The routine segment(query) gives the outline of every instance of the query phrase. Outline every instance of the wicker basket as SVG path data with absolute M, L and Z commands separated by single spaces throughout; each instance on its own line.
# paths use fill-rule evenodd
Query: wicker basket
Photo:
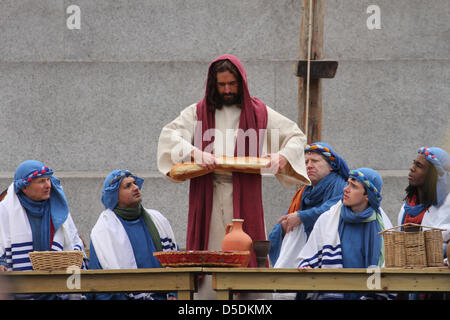
M 388 231 L 383 234 L 385 249 L 385 267 L 399 267 L 401 268 L 406 266 L 406 258 L 405 247 L 404 232 L 398 231 Z
M 426 254 L 425 247 L 424 236 L 422 231 L 418 231 L 416 232 L 404 232 L 405 240 L 406 267 L 427 267 L 426 260 Z
M 76 266 L 81 268 L 83 259 L 83 251 L 35 251 L 29 253 L 30 260 L 32 264 L 34 270 L 43 270 L 47 271 L 58 270 L 64 270 L 70 266 Z
M 418 225 L 416 224 L 408 223 L 406 224 L 387 229 L 379 233 L 383 235 L 385 250 L 385 267 L 400 267 L 417 268 L 443 266 L 442 229 Z M 403 226 L 416 227 L 417 231 L 392 231 Z M 421 228 L 428 228 L 431 230 L 422 231 Z
M 427 266 L 434 267 L 440 267 L 444 266 L 443 259 L 442 231 L 437 229 L 433 229 L 424 231 L 424 237 L 426 249 Z

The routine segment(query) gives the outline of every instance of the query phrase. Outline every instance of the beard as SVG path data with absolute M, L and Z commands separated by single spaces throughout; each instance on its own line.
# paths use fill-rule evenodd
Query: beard
M 241 100 L 240 94 L 236 93 L 231 93 L 226 95 L 224 94 L 219 95 L 219 104 L 224 106 L 228 106 L 233 105 L 240 104 Z

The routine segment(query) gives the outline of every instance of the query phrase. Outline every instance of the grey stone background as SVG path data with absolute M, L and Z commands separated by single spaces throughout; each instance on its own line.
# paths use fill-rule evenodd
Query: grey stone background
M 159 210 L 170 220 L 180 246 L 185 246 L 188 194 L 188 183 L 175 184 L 168 181 L 157 171 L 156 160 L 157 142 L 161 128 L 187 106 L 201 99 L 204 93 L 207 67 L 214 58 L 225 53 L 234 54 L 242 60 L 246 69 L 251 93 L 292 120 L 297 121 L 297 80 L 292 68 L 298 57 L 300 24 L 303 0 L 251 0 L 247 1 L 173 0 L 72 0 L 2 0 L 0 8 L 0 190 L 10 185 L 16 166 L 25 159 L 38 159 L 50 165 L 62 181 L 77 227 L 88 243 L 89 233 L 102 209 L 100 198 L 104 177 L 114 169 L 127 168 L 146 179 L 143 190 L 145 206 Z M 421 1 L 417 0 L 327 0 L 326 4 L 324 50 L 324 59 L 339 60 L 336 78 L 323 80 L 323 139 L 348 161 L 350 167 L 371 167 L 380 171 L 384 179 L 383 206 L 395 226 L 407 182 L 407 171 L 420 146 L 440 146 L 450 150 L 449 28 L 450 4 L 448 0 Z M 296 188 L 283 188 L 274 178 L 264 177 L 263 186 L 266 226 L 269 232 L 277 219 L 287 208 Z M 74 3 L 81 8 L 81 30 L 68 30 L 66 8 Z M 373 3 L 381 8 L 381 30 L 368 30 L 366 8 Z

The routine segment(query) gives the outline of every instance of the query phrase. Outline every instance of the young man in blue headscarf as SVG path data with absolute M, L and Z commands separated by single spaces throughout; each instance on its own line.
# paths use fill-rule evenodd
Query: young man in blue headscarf
M 420 147 L 417 152 L 418 153 L 411 166 L 408 176 L 409 183 L 406 192 L 405 202 L 402 206 L 398 216 L 398 225 L 409 223 L 413 223 L 426 226 L 439 228 L 447 230 L 442 232 L 444 252 L 444 258 L 448 260 L 446 253 L 446 248 L 450 238 L 450 155 L 444 150 L 437 147 Z
M 380 207 L 381 200 L 382 178 L 375 170 L 367 168 L 361 168 L 349 172 L 348 183 L 344 190 L 344 194 L 341 200 L 318 218 L 307 242 L 298 256 L 300 268 L 358 268 L 381 267 L 384 263 L 384 247 L 382 235 L 378 233 L 391 225 L 389 219 Z M 365 295 L 350 293 L 323 293 L 314 295 L 312 299 L 359 299 L 363 297 L 367 298 L 386 297 L 386 295 Z
M 70 214 L 67 201 L 59 180 L 53 174 L 53 170 L 43 163 L 35 160 L 27 160 L 20 164 L 16 170 L 14 177 L 14 181 L 9 187 L 0 204 L 0 270 L 24 271 L 33 270 L 28 253 L 34 251 L 70 251 L 75 250 L 84 251 L 84 247 Z M 37 299 L 64 299 L 68 295 L 50 295 L 41 295 L 19 296 L 20 299 L 30 298 Z M 82 266 L 85 267 L 86 258 Z
M 305 163 L 308 176 L 312 185 L 303 185 L 301 189 L 296 193 L 286 214 L 281 217 L 270 233 L 269 238 L 271 245 L 269 255 L 272 265 L 276 268 L 295 268 L 298 264 L 295 259 L 305 243 L 312 230 L 315 223 L 319 216 L 342 198 L 344 188 L 347 182 L 349 169 L 344 159 L 334 152 L 330 146 L 322 142 L 318 142 L 305 146 Z
M 418 153 L 411 166 L 408 176 L 409 185 L 406 189 L 406 194 L 405 201 L 398 215 L 398 221 L 399 225 L 404 224 L 409 222 L 448 230 L 443 233 L 443 240 L 447 242 L 450 238 L 450 157 L 445 150 L 435 147 L 423 147 L 418 149 Z
M 89 269 L 125 269 L 148 268 L 161 268 L 161 265 L 153 253 L 159 251 L 174 251 L 178 249 L 172 229 L 168 220 L 158 211 L 144 208 L 141 203 L 142 199 L 141 190 L 144 181 L 127 170 L 115 170 L 108 175 L 105 180 L 101 200 L 106 208 L 100 215 L 91 233 L 90 256 Z M 166 294 L 140 293 L 112 293 L 110 294 L 97 294 L 90 297 L 95 299 L 132 300 L 141 300 L 166 299 Z

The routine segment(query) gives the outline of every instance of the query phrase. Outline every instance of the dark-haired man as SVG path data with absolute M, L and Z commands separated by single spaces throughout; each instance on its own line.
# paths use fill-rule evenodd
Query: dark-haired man
M 406 189 L 406 193 L 405 201 L 399 213 L 398 220 L 399 225 L 410 223 L 420 224 L 431 227 L 446 229 L 443 233 L 443 242 L 448 242 L 450 238 L 450 157 L 445 150 L 435 147 L 423 147 L 418 149 L 418 153 L 411 166 L 408 176 L 409 183 Z
M 150 268 L 161 268 L 161 265 L 153 253 L 159 251 L 174 251 L 178 249 L 170 223 L 159 211 L 143 208 L 141 190 L 144 180 L 138 177 L 127 170 L 114 170 L 105 179 L 101 199 L 105 209 L 100 215 L 91 232 L 90 254 L 89 269 L 127 269 Z M 145 293 L 107 293 L 90 295 L 90 299 L 109 300 L 136 300 L 168 299 L 172 297 L 161 294 Z
M 310 183 L 306 173 L 303 149 L 306 139 L 297 124 L 268 107 L 260 100 L 250 95 L 245 71 L 240 60 L 231 55 L 224 55 L 214 60 L 209 66 L 205 97 L 199 102 L 191 105 L 182 111 L 178 117 L 163 128 L 159 139 L 157 160 L 159 171 L 166 176 L 174 164 L 193 159 L 205 168 L 214 169 L 217 156 L 253 156 L 260 157 L 267 154 L 271 161 L 270 166 L 280 182 L 285 186 Z M 254 241 L 266 239 L 262 199 L 262 182 L 261 175 L 235 172 L 231 174 L 213 173 L 199 177 L 190 180 L 189 208 L 186 247 L 191 250 L 221 250 L 221 242 L 225 234 L 225 228 L 232 218 L 244 218 L 244 229 Z M 256 257 L 252 254 L 250 266 L 256 266 Z
M 384 263 L 384 254 L 383 239 L 380 233 L 391 222 L 381 208 L 382 197 L 381 193 L 383 184 L 381 176 L 374 170 L 369 168 L 360 168 L 349 172 L 348 184 L 344 189 L 344 194 L 341 200 L 318 218 L 307 242 L 299 254 L 299 268 L 320 268 L 325 269 L 382 267 Z M 317 294 L 308 294 L 308 298 L 317 299 L 391 299 L 395 296 L 388 294 L 331 293 L 321 293 Z

